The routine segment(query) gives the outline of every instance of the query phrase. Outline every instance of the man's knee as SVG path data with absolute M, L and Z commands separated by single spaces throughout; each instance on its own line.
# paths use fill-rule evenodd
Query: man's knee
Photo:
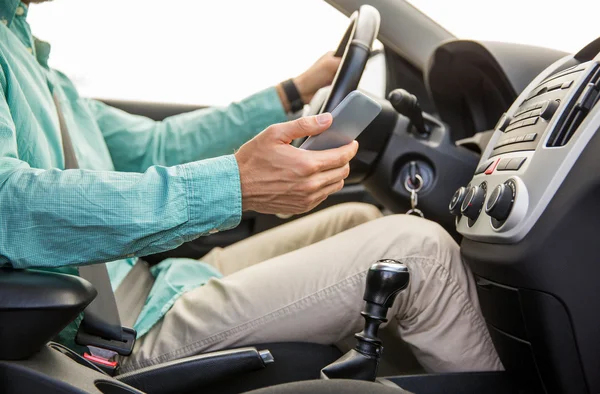
M 383 216 L 380 210 L 375 206 L 371 204 L 366 203 L 354 202 L 339 204 L 331 208 L 338 211 L 342 214 L 350 218 L 358 224 L 365 223 L 382 217 Z
M 370 223 L 371 230 L 377 233 L 377 237 L 381 239 L 381 242 L 387 244 L 385 247 L 389 250 L 390 258 L 424 257 L 434 259 L 440 262 L 451 260 L 460 249 L 448 232 L 435 222 L 420 218 L 415 216 L 399 214 L 384 217 Z
M 410 235 L 417 236 L 423 238 L 446 238 L 450 236 L 438 223 L 412 215 L 400 214 L 396 214 L 383 217 L 377 221 L 377 225 L 382 231 L 391 232 L 397 237 L 404 237 Z

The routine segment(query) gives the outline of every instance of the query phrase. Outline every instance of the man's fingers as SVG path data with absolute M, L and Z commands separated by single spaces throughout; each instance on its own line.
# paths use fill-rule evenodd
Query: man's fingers
M 311 197 L 311 199 L 313 202 L 313 207 L 317 205 L 326 199 L 330 195 L 341 190 L 344 185 L 344 180 L 339 181 L 331 184 L 323 188 L 319 191 L 314 193 Z
M 318 164 L 318 168 L 323 171 L 341 167 L 348 163 L 356 154 L 358 149 L 358 142 L 352 141 L 351 143 L 338 148 L 321 151 L 310 151 L 314 160 L 316 160 Z
M 276 137 L 284 143 L 289 144 L 293 139 L 310 136 L 317 135 L 329 128 L 332 122 L 332 117 L 330 113 L 325 113 L 315 116 L 305 117 L 297 119 L 296 120 L 271 126 L 276 134 Z
M 343 180 L 347 178 L 350 171 L 349 164 L 345 164 L 347 165 L 337 168 L 318 173 L 312 176 L 307 182 L 307 188 L 309 192 L 313 193 L 318 192 L 328 186 Z

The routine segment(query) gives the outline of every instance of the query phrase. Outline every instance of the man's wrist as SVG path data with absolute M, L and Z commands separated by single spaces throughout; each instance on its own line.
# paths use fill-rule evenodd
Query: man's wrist
M 301 75 L 297 77 L 283 82 L 277 85 L 276 88 L 281 102 L 286 112 L 296 112 L 302 109 L 302 105 L 309 103 L 313 95 L 313 94 L 306 92 L 304 88 L 303 76 Z
M 282 84 L 281 83 L 275 86 L 276 90 L 282 105 L 286 113 L 290 112 L 291 108 L 291 104 L 288 99 L 283 88 Z
M 311 92 L 307 91 L 305 79 L 304 74 L 302 74 L 292 79 L 300 95 L 303 102 L 305 103 L 309 103 L 311 99 L 315 92 Z

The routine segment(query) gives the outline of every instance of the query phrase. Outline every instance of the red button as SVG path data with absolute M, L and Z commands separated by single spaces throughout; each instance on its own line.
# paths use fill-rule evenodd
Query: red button
M 501 158 L 499 158 L 494 161 L 494 162 L 485 172 L 486 175 L 491 175 L 497 166 L 500 159 Z

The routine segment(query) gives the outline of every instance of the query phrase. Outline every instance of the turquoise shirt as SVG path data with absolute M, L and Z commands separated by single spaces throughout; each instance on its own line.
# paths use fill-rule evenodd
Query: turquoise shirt
M 76 265 L 107 262 L 114 289 L 134 265 L 137 257 L 173 249 L 184 242 L 238 225 L 241 217 L 241 194 L 238 166 L 233 154 L 234 150 L 271 124 L 287 120 L 275 89 L 271 88 L 225 108 L 212 108 L 174 116 L 160 122 L 129 114 L 96 101 L 79 96 L 75 87 L 65 75 L 48 67 L 50 45 L 34 38 L 26 21 L 28 7 L 16 0 L 0 0 L 0 265 L 10 265 L 16 268 L 48 268 L 76 274 Z M 135 326 L 139 336 L 144 335 L 169 309 L 180 295 L 221 274 L 209 265 L 190 259 L 169 259 L 151 268 L 156 281 Z M 81 170 L 65 170 L 60 128 L 52 94 L 58 96 Z M 77 325 L 72 325 L 66 335 L 73 336 Z

